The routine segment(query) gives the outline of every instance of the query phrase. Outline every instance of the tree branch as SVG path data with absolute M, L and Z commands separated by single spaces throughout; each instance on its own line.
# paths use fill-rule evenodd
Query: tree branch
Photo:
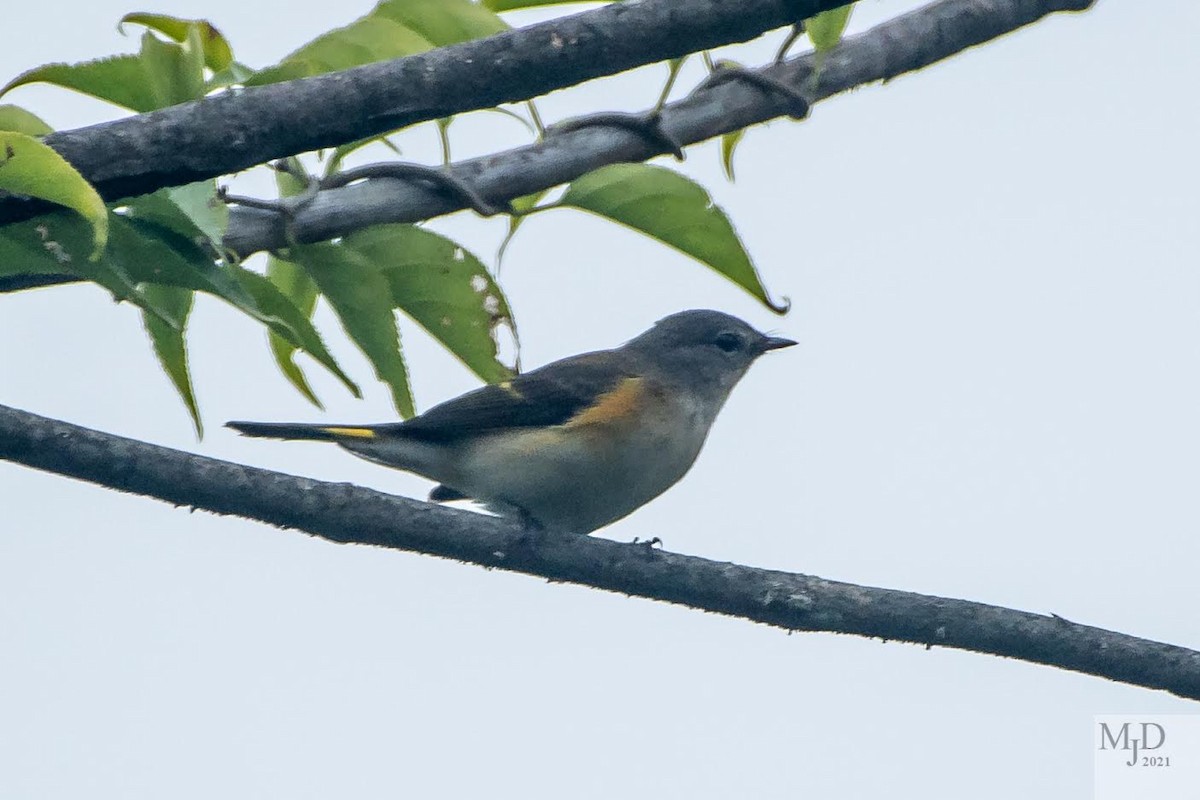
M 583 536 L 531 535 L 507 520 L 442 507 L 347 484 L 327 483 L 212 459 L 107 434 L 0 406 L 0 457 L 45 471 L 220 514 L 231 514 L 309 533 L 335 542 L 368 544 L 438 556 L 683 605 L 797 631 L 826 631 L 969 650 L 1059 667 L 1200 700 L 1200 652 L 1082 625 L 1059 618 L 971 602 L 856 585 L 721 562 Z
M 815 55 L 807 54 L 767 69 L 764 73 L 806 94 L 812 104 L 862 85 L 912 72 L 1037 21 L 1051 13 L 1086 9 L 1094 0 L 941 0 L 849 38 L 825 57 L 818 72 Z M 299 242 L 325 241 L 371 225 L 393 222 L 416 222 L 463 209 L 464 205 L 417 181 L 375 180 L 320 192 L 288 221 L 273 210 L 234 206 L 224 244 L 228 250 L 244 255 L 287 246 L 290 234 Z M 454 176 L 494 202 L 504 201 L 560 185 L 607 164 L 643 161 L 657 154 L 654 146 L 635 134 L 619 128 L 592 127 L 552 136 L 544 142 L 454 164 L 449 168 Z M 689 145 L 788 113 L 790 105 L 778 95 L 738 81 L 727 81 L 701 88 L 685 99 L 662 108 L 662 127 L 672 138 Z M 20 276 L 0 279 L 0 293 L 81 280 L 63 276 L 47 276 L 45 281 Z
M 942 0 L 882 24 L 846 40 L 820 61 L 811 52 L 761 72 L 807 96 L 811 104 L 869 83 L 888 80 L 933 64 L 1060 11 L 1087 9 L 1093 0 Z M 300 242 L 325 241 L 371 225 L 394 222 L 416 222 L 463 209 L 465 204 L 418 182 L 375 180 L 321 192 L 287 222 L 276 212 L 254 208 L 232 208 L 225 246 L 243 257 L 257 251 L 286 247 L 290 233 Z M 544 142 L 454 164 L 450 168 L 455 177 L 496 203 L 567 183 L 595 169 L 616 163 L 644 161 L 661 153 L 660 145 L 621 127 L 590 127 L 548 137 Z M 666 134 L 682 144 L 692 144 L 787 114 L 792 106 L 776 92 L 733 80 L 702 87 L 691 95 L 662 109 L 661 125 Z
M 52 134 L 45 139 L 109 200 L 229 174 L 275 159 L 373 136 L 424 121 L 523 100 L 596 78 L 701 50 L 752 39 L 770 30 L 845 4 L 847 0 L 645 0 L 639 3 L 620 3 L 424 53 L 306 79 L 238 90 L 130 118 Z M 0 225 L 26 219 L 49 208 L 40 201 L 0 198 Z

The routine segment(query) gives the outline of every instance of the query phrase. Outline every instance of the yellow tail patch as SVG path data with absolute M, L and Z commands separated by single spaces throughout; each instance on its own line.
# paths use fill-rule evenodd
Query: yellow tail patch
M 369 428 L 341 427 L 325 427 L 320 430 L 331 435 L 350 438 L 371 439 L 376 437 L 375 432 Z

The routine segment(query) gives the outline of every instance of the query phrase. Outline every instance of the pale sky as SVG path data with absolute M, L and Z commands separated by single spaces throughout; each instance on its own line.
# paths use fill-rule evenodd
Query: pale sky
M 670 550 L 822 577 L 1011 606 L 1198 649 L 1196 564 L 1200 561 L 1200 274 L 1197 264 L 1198 7 L 1183 0 L 1103 0 L 1086 15 L 1060 16 L 915 75 L 819 104 L 807 123 L 779 122 L 750 131 L 738 154 L 738 184 L 723 180 L 714 145 L 691 148 L 683 170 L 709 186 L 742 234 L 772 293 L 793 298 L 792 313 L 779 319 L 701 266 L 621 228 L 565 210 L 528 221 L 509 251 L 500 279 L 519 318 L 526 367 L 624 341 L 666 314 L 688 307 L 718 307 L 802 342 L 757 364 L 731 398 L 694 470 L 670 492 L 601 534 L 620 540 L 660 535 Z M 561 798 L 910 797 L 1074 798 L 1091 796 L 1093 714 L 1200 714 L 1195 702 L 1019 661 L 827 634 L 796 634 L 653 602 L 396 552 L 334 544 L 240 520 L 193 513 L 0 462 L 0 795 L 6 798 L 427 797 Z M 317 319 L 368 398 L 357 402 L 316 366 L 307 370 L 328 411 L 313 409 L 274 370 L 260 327 L 207 298 L 191 320 L 192 363 L 208 434 L 201 443 L 151 355 L 136 312 L 88 286 L 0 296 L 0 402 L 91 427 L 241 462 L 422 497 L 430 484 L 322 446 L 243 439 L 220 427 L 228 419 L 364 422 L 393 419 L 387 394 L 323 308 Z M 370 9 L 370 3 L 164 2 L 154 7 L 93 0 L 6 7 L 0 47 L 0 83 L 39 63 L 88 59 L 137 47 L 113 28 L 132 9 L 210 18 L 228 35 L 240 59 L 257 67 Z M 660 66 L 543 99 L 546 118 L 650 106 L 666 70 Z M 409 323 L 402 330 L 420 409 L 477 385 L 474 377 Z M 117 113 L 65 91 L 31 86 L 6 97 L 65 129 Z M 454 127 L 459 158 L 520 144 L 524 131 L 494 114 Z M 504 224 L 461 214 L 435 222 L 491 264 Z M 878 0 L 855 11 L 853 32 L 917 4 Z M 429 125 L 404 140 L 406 158 L 433 159 L 435 138 Z M 738 50 L 744 62 L 768 61 L 781 34 Z M 238 193 L 266 192 L 266 180 L 251 176 Z

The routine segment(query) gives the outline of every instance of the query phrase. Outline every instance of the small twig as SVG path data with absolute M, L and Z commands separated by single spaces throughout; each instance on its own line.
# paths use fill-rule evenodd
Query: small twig
M 774 59 L 774 64 L 782 63 L 785 59 L 790 49 L 801 36 L 804 35 L 806 29 L 803 20 L 794 24 L 780 46 Z

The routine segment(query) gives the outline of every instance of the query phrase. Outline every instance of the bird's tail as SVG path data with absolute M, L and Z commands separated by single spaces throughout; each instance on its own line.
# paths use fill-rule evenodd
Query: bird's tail
M 226 422 L 226 426 L 233 429 L 244 435 L 256 437 L 296 440 L 306 440 L 325 441 L 342 443 L 348 441 L 369 441 L 376 438 L 376 432 L 372 427 L 360 426 L 338 426 L 292 423 L 272 423 L 241 421 Z

